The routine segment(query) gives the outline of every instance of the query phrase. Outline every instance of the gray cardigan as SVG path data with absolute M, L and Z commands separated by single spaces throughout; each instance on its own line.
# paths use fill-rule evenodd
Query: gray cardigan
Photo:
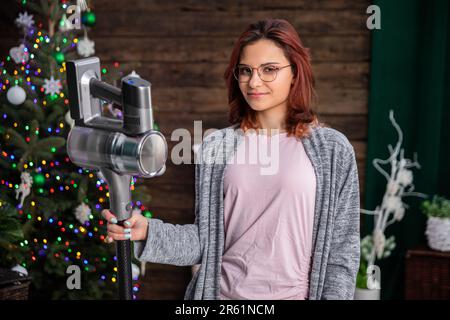
M 302 142 L 315 170 L 316 178 L 316 194 L 313 233 L 313 252 L 311 260 L 309 299 L 353 299 L 360 256 L 360 201 L 358 173 L 354 150 L 346 137 L 337 130 L 325 127 L 315 126 L 308 137 L 302 138 Z M 219 299 L 222 255 L 224 248 L 223 204 L 223 187 L 224 171 L 227 161 L 243 140 L 243 135 L 237 124 L 214 132 L 204 138 L 195 163 L 195 220 L 193 224 L 177 225 L 166 223 L 159 219 L 148 219 L 149 224 L 147 241 L 135 241 L 134 250 L 135 256 L 142 261 L 183 266 L 201 264 L 200 268 L 193 276 L 187 288 L 184 299 L 206 300 Z

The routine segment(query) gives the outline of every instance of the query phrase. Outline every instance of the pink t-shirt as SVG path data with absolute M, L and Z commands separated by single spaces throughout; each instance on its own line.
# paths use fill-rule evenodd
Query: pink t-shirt
M 316 184 L 314 169 L 305 151 L 301 141 L 284 133 L 274 136 L 252 133 L 247 133 L 232 158 L 232 163 L 227 163 L 225 170 L 224 185 L 224 214 L 225 244 L 221 270 L 220 299 L 259 299 L 263 300 L 304 299 L 308 297 L 310 260 L 312 252 L 312 237 Z M 262 174 L 261 167 L 269 168 L 267 159 L 257 155 L 262 149 L 267 150 L 264 154 L 269 155 L 272 160 L 271 174 Z M 278 152 L 278 169 L 273 171 L 274 164 Z M 278 151 L 272 145 L 278 141 Z

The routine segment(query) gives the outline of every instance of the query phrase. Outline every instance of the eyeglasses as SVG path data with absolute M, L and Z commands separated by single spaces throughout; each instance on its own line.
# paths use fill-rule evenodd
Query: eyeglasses
M 258 75 L 262 81 L 267 82 L 271 82 L 275 80 L 277 76 L 279 70 L 293 65 L 291 64 L 284 66 L 280 67 L 272 65 L 263 65 L 256 68 L 252 68 L 249 66 L 243 65 L 239 65 L 235 68 L 233 72 L 234 76 L 239 83 L 248 83 L 252 77 L 253 69 L 257 69 Z

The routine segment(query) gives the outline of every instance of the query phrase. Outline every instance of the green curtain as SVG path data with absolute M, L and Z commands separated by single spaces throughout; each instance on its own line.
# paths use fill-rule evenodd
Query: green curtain
M 371 79 L 370 84 L 366 178 L 365 209 L 373 210 L 382 200 L 386 185 L 386 180 L 372 165 L 373 158 L 385 158 L 389 157 L 388 144 L 394 145 L 397 141 L 397 135 L 389 120 L 389 109 L 394 110 L 394 115 L 404 134 L 405 157 L 412 159 L 415 151 L 422 169 L 413 169 L 415 190 L 430 195 L 438 194 L 450 198 L 450 13 L 449 0 L 379 0 L 372 3 L 381 8 L 381 29 L 372 31 Z M 405 255 L 407 250 L 421 244 L 426 244 L 425 232 L 426 218 L 419 210 L 419 206 L 423 199 L 409 197 L 404 199 L 409 206 L 402 221 L 394 223 L 386 229 L 386 236 L 395 235 L 397 247 L 389 258 L 377 262 L 381 269 L 381 299 L 403 299 L 405 279 Z M 373 216 L 363 215 L 363 236 L 373 230 Z

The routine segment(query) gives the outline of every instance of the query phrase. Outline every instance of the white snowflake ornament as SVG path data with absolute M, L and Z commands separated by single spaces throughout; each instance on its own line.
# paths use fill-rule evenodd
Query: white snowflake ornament
M 44 83 L 43 87 L 45 90 L 45 94 L 49 94 L 51 95 L 55 94 L 59 94 L 62 88 L 61 82 L 58 78 L 56 81 L 52 75 L 50 79 L 46 79 L 44 80 L 45 84 Z
M 77 51 L 79 55 L 84 57 L 88 57 L 94 54 L 95 52 L 95 48 L 94 50 L 95 43 L 88 38 L 86 34 L 82 39 L 78 41 L 77 50 Z
M 30 15 L 26 12 L 22 13 L 19 13 L 19 15 L 16 19 L 15 22 L 18 27 L 23 27 L 21 28 L 27 29 L 31 28 L 34 24 L 33 15 Z
M 91 210 L 89 206 L 84 203 L 82 203 L 78 206 L 77 206 L 74 213 L 78 221 L 83 224 L 87 221 L 89 221 L 89 217 L 91 214 Z

